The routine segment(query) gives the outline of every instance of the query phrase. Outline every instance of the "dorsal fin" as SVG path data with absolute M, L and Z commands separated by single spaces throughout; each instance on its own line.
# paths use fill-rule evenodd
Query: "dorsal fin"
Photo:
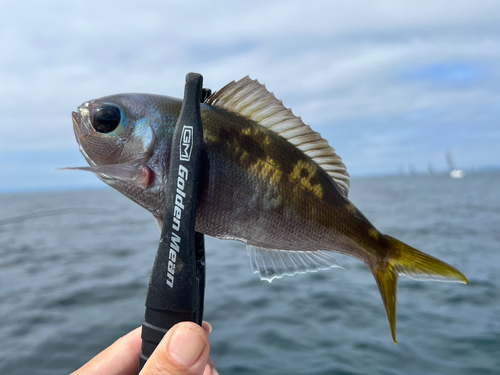
M 258 124 L 267 128 L 284 138 L 306 154 L 320 166 L 337 184 L 347 198 L 350 181 L 345 165 L 335 151 L 322 136 L 303 123 L 300 117 L 296 117 L 288 108 L 261 84 L 256 80 L 252 80 L 247 76 L 237 82 L 233 81 L 206 99 L 206 103 L 229 111 L 254 121 Z

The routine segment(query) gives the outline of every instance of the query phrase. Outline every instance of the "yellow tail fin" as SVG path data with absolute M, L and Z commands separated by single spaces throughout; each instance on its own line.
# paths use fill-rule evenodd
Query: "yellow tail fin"
M 400 274 L 402 274 L 413 279 L 455 282 L 460 282 L 468 284 L 468 280 L 461 272 L 449 265 L 435 258 L 417 250 L 394 238 L 386 235 L 389 242 L 388 256 L 381 264 L 369 266 L 376 280 L 383 300 L 393 339 L 396 344 L 396 299 L 398 279 Z

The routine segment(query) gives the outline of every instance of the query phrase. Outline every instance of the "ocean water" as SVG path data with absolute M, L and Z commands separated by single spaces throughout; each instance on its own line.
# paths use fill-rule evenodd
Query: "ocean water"
M 206 238 L 207 278 L 205 317 L 215 327 L 211 336 L 212 356 L 221 374 L 499 374 L 500 367 L 500 173 L 467 174 L 462 180 L 453 180 L 447 176 L 409 176 L 353 179 L 350 198 L 380 230 L 454 265 L 468 277 L 471 285 L 414 281 L 401 278 L 398 300 L 398 345 L 393 345 L 381 300 L 374 280 L 364 265 L 355 259 L 338 255 L 337 260 L 347 270 L 336 269 L 287 277 L 269 283 L 252 274 L 244 244 Z M 69 374 L 119 337 L 142 323 L 149 275 L 156 252 L 159 232 L 151 215 L 116 192 L 108 190 L 11 194 L 0 195 L 0 369 L 1 374 Z

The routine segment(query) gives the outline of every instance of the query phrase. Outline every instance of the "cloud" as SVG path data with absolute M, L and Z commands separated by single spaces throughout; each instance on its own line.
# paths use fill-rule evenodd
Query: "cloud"
M 196 71 L 204 74 L 206 86 L 216 90 L 230 81 L 247 75 L 260 80 L 309 124 L 321 131 L 344 156 L 350 169 L 380 171 L 397 170 L 397 159 L 406 154 L 405 133 L 410 130 L 426 137 L 412 137 L 431 153 L 443 153 L 431 139 L 446 136 L 439 129 L 450 124 L 472 134 L 479 118 L 486 135 L 499 116 L 500 82 L 500 4 L 496 1 L 424 1 L 414 2 L 382 1 L 314 1 L 302 2 L 280 1 L 254 1 L 250 4 L 224 0 L 216 4 L 196 1 L 125 1 L 120 3 L 105 1 L 69 2 L 50 0 L 42 2 L 5 0 L 0 18 L 0 150 L 12 152 L 64 150 L 75 146 L 69 113 L 88 99 L 121 92 L 150 92 L 182 97 L 184 77 L 187 72 Z M 371 156 L 365 159 L 346 147 L 352 144 L 361 150 L 373 147 Z M 462 152 L 474 153 L 467 143 L 458 138 L 456 147 Z M 481 159 L 473 163 L 487 163 L 481 150 L 476 150 Z M 372 157 L 378 147 L 380 158 Z M 417 165 L 420 154 L 412 159 Z

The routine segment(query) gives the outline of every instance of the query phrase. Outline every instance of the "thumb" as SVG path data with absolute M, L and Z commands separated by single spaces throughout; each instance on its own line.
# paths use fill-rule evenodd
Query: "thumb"
M 202 375 L 206 366 L 209 356 L 210 346 L 208 336 L 204 329 L 195 323 L 189 322 L 181 322 L 170 329 L 166 334 L 144 366 L 139 375 Z

